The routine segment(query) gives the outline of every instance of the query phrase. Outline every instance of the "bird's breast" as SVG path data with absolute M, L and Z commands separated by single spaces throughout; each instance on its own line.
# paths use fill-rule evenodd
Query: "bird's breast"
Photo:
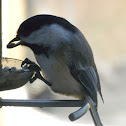
M 70 72 L 68 66 L 65 64 L 66 63 L 59 60 L 57 60 L 53 57 L 49 57 L 49 58 L 43 55 L 35 55 L 36 59 L 42 70 L 44 77 L 48 81 L 52 84 L 51 88 L 54 92 L 63 94 L 67 95 L 71 95 L 77 97 L 83 97 L 84 93 L 83 94 L 83 89 L 82 85 L 77 82 L 73 77 Z

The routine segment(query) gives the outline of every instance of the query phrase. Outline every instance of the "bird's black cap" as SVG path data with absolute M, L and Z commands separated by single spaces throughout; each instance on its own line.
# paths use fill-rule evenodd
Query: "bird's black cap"
M 65 19 L 63 18 L 51 15 L 38 15 L 34 16 L 24 21 L 20 26 L 17 32 L 17 35 L 20 36 L 24 36 L 24 37 L 29 35 L 34 31 L 39 29 L 40 27 L 53 24 L 58 24 L 68 30 L 74 33 L 77 31 L 77 28 Z

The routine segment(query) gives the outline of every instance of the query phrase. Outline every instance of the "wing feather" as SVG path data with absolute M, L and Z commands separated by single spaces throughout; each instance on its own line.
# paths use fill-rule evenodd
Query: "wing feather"
M 94 67 L 87 67 L 82 70 L 79 70 L 75 69 L 77 70 L 70 69 L 70 71 L 74 78 L 83 86 L 86 91 L 86 92 L 93 100 L 97 105 L 97 89 L 98 91 L 97 86 L 97 79 L 96 74 L 93 68 Z

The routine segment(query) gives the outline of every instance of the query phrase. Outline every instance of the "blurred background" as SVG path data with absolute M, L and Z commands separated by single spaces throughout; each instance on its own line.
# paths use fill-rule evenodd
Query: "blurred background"
M 95 60 L 100 76 L 102 91 L 105 103 L 103 104 L 99 96 L 99 104 L 98 109 L 102 122 L 106 126 L 126 126 L 126 83 L 126 44 L 125 40 L 126 28 L 126 0 L 94 0 L 96 1 L 88 0 L 2 0 L 2 10 L 3 44 L 3 57 L 14 58 L 24 60 L 26 57 L 30 59 L 35 61 L 34 56 L 31 50 L 25 47 L 17 47 L 10 50 L 6 48 L 7 43 L 14 37 L 19 26 L 24 20 L 32 16 L 39 14 L 51 14 L 63 17 L 79 28 L 85 36 L 93 50 Z M 85 125 L 89 126 L 93 123 L 89 112 L 80 119 L 74 122 L 69 122 L 68 115 L 79 108 L 35 108 L 3 107 L 0 111 L 0 126 L 11 126 L 9 125 L 18 126 L 24 126 L 31 125 L 29 126 L 54 125 L 59 125 L 64 126 Z M 72 98 L 59 95 L 52 93 L 48 87 L 40 81 L 38 80 L 33 84 L 28 84 L 21 88 L 9 91 L 0 92 L 0 97 L 8 99 L 58 99 L 74 99 Z

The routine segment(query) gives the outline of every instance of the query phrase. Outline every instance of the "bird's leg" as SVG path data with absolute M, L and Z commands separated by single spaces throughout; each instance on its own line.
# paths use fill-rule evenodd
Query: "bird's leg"
M 52 84 L 42 77 L 41 73 L 39 72 L 41 71 L 37 72 L 36 73 L 36 77 L 44 82 L 49 86 L 53 85 Z
M 46 80 L 42 77 L 41 72 L 40 74 L 41 69 L 35 62 L 31 61 L 27 58 L 22 62 L 21 67 L 24 67 L 22 66 L 27 65 L 27 68 L 32 71 L 34 71 L 34 75 L 31 77 L 30 82 L 31 83 L 33 83 L 37 78 L 43 81 L 49 86 L 51 86 L 51 84 Z

